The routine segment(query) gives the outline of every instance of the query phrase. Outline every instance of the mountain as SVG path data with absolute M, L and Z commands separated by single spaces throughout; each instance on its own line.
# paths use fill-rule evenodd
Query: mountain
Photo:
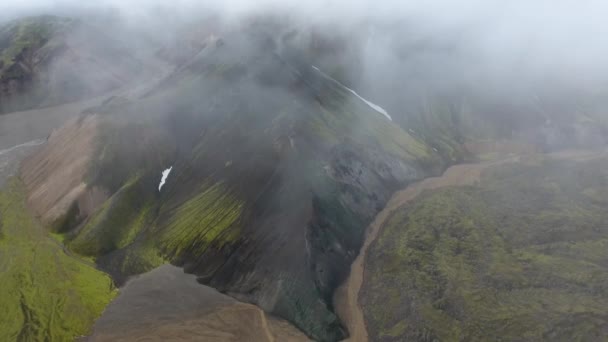
M 459 45 L 444 37 L 421 39 L 400 24 L 385 29 L 370 21 L 351 28 L 345 23 L 307 26 L 288 17 L 256 15 L 225 23 L 211 16 L 185 23 L 173 22 L 173 12 L 167 10 L 160 22 L 119 26 L 120 21 L 71 19 L 49 16 L 22 18 L 0 26 L 0 242 L 0 277 L 4 290 L 0 295 L 0 340 L 48 341 L 189 340 L 315 341 L 598 340 L 606 339 L 605 267 L 606 131 L 604 88 L 593 84 L 550 84 L 535 88 L 524 76 L 509 87 L 467 76 L 457 80 L 436 55 L 459 56 Z M 377 40 L 388 41 L 392 51 L 375 51 Z M 372 50 L 380 62 L 368 61 Z
M 334 291 L 346 276 L 348 268 L 360 248 L 365 228 L 396 188 L 441 171 L 447 163 L 430 147 L 410 135 L 348 89 L 313 66 L 286 59 L 274 51 L 274 39 L 256 32 L 211 39 L 197 56 L 167 77 L 160 85 L 138 100 L 114 98 L 87 112 L 50 136 L 48 144 L 22 163 L 22 177 L 29 194 L 28 201 L 42 221 L 64 236 L 66 245 L 72 252 L 95 258 L 97 265 L 119 282 L 169 261 L 198 276 L 198 281 L 288 320 L 317 340 L 336 340 L 346 335 L 331 305 Z M 171 168 L 170 174 L 159 192 L 160 171 Z
M 52 16 L 42 16 L 17 19 L 0 26 L 0 113 L 55 105 L 103 94 L 120 87 L 147 72 L 152 66 L 144 64 L 121 42 L 106 35 L 102 30 L 84 23 L 78 20 Z

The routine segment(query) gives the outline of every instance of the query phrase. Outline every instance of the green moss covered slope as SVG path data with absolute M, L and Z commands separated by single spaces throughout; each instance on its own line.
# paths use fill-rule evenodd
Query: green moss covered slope
M 608 230 L 605 225 L 608 215 L 605 209 L 608 202 L 607 174 L 608 159 L 577 163 L 573 162 L 546 160 L 530 164 L 503 165 L 485 173 L 479 187 L 450 188 L 429 193 L 395 213 L 371 248 L 366 267 L 367 272 L 362 298 L 372 340 L 384 341 L 599 341 L 607 338 L 608 292 Z
M 0 295 L 0 341 L 70 341 L 87 333 L 92 324 L 116 294 L 112 280 L 105 274 L 95 269 L 93 265 L 64 251 L 62 245 L 48 234 L 28 213 L 21 184 L 17 181 L 13 181 L 0 194 L 0 203 L 2 234 L 0 241 L 0 282 L 3 286 Z

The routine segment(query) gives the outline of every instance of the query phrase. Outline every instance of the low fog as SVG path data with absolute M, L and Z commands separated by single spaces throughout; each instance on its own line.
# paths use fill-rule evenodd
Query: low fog
M 329 42 L 331 46 L 311 60 L 320 66 L 341 65 L 341 71 L 336 77 L 405 120 L 411 112 L 423 111 L 428 102 L 447 101 L 453 105 L 480 106 L 481 110 L 497 108 L 496 113 L 518 111 L 576 111 L 608 90 L 608 69 L 606 65 L 608 26 L 604 17 L 608 9 L 608 3 L 599 0 L 585 1 L 516 0 L 507 2 L 495 0 L 435 0 L 425 1 L 315 0 L 309 1 L 249 0 L 205 1 L 184 0 L 171 2 L 152 0 L 125 1 L 109 0 L 83 5 L 79 2 L 67 0 L 38 0 L 20 1 L 8 0 L 0 5 L 3 20 L 29 15 L 52 14 L 78 17 L 87 22 L 103 27 L 109 35 L 123 39 L 127 46 L 145 50 L 148 43 L 153 46 L 170 44 L 175 38 L 199 24 L 213 21 L 217 31 L 242 29 L 245 23 L 270 17 L 281 27 L 273 33 L 278 41 L 282 35 L 298 32 L 297 42 L 308 45 L 314 39 Z

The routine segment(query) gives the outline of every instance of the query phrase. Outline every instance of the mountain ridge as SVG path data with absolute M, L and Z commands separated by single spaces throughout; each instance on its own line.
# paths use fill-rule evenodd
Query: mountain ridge
M 79 121 L 81 125 L 98 119 L 94 133 L 85 133 L 82 137 L 92 138 L 95 146 L 88 154 L 96 153 L 98 157 L 88 162 L 88 172 L 72 179 L 85 188 L 69 187 L 65 191 L 95 197 L 92 192 L 106 193 L 91 212 L 80 200 L 70 200 L 51 225 L 59 232 L 65 233 L 67 246 L 78 253 L 97 258 L 97 264 L 118 279 L 145 271 L 168 260 L 199 276 L 201 282 L 287 319 L 318 340 L 336 340 L 346 335 L 332 309 L 333 292 L 346 276 L 345 268 L 357 253 L 367 224 L 387 199 L 393 187 L 441 170 L 443 162 L 430 147 L 410 136 L 348 90 L 309 66 L 304 69 L 288 65 L 274 54 L 258 50 L 258 38 L 236 35 L 222 38 L 223 43 L 209 45 L 189 64 L 179 69 L 143 98 L 95 108 L 96 115 L 85 114 Z M 36 154 L 23 164 L 23 173 L 48 167 Z M 170 166 L 174 168 L 162 190 L 158 192 L 159 173 Z M 161 112 L 167 103 L 176 104 L 169 117 Z M 27 187 L 34 187 L 36 177 L 25 176 Z M 63 149 L 52 136 L 48 147 Z M 237 51 L 249 51 L 244 62 Z M 69 143 L 75 146 L 87 145 L 76 140 Z M 61 158 L 69 158 L 70 152 L 65 150 Z M 58 175 L 65 175 L 65 169 L 60 166 Z

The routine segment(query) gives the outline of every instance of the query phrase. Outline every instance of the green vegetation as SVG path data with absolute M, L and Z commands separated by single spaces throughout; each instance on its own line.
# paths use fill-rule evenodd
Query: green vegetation
M 17 56 L 27 49 L 37 49 L 41 47 L 57 32 L 71 24 L 73 20 L 47 16 L 41 17 L 34 17 L 22 19 L 8 24 L 0 28 L 0 65 L 0 69 L 8 70 L 15 62 Z
M 448 188 L 424 194 L 418 200 L 396 212 L 371 248 L 366 267 L 369 273 L 364 288 L 363 304 L 372 339 L 403 341 L 598 341 L 606 338 L 605 323 L 608 317 L 608 232 L 605 223 L 608 219 L 608 160 L 600 160 L 581 163 L 542 160 L 531 163 L 499 166 L 486 172 L 479 187 Z
M 115 98 L 92 110 L 99 118 L 95 154 L 85 180 L 89 187 L 99 187 L 112 196 L 89 217 L 80 217 L 80 209 L 76 206 L 53 228 L 64 235 L 69 249 L 90 257 L 119 283 L 131 275 L 147 271 L 167 261 L 186 266 L 205 282 L 226 291 L 248 291 L 241 294 L 254 302 L 271 295 L 277 297 L 273 312 L 289 319 L 318 340 L 338 340 L 344 333 L 330 303 L 333 292 L 346 275 L 346 271 L 360 245 L 364 229 L 395 186 L 425 175 L 427 165 L 439 170 L 444 160 L 421 140 L 405 132 L 347 91 L 328 81 L 309 76 L 309 81 L 330 89 L 295 89 L 284 96 L 274 96 L 256 82 L 261 78 L 266 82 L 282 82 L 283 76 L 275 79 L 276 67 L 261 71 L 257 61 L 238 65 L 222 57 L 231 46 L 216 51 L 219 63 L 213 63 L 213 54 L 195 64 L 196 70 L 187 70 L 186 76 L 174 75 L 146 97 L 132 102 Z M 157 191 L 160 172 L 173 164 L 175 168 L 162 192 Z M 254 81 L 235 82 L 244 77 L 255 77 Z M 200 81 L 199 75 L 206 72 L 207 79 Z M 280 247 L 282 258 L 275 258 Z
M 85 261 L 65 253 L 60 243 L 50 236 L 28 213 L 25 203 L 22 185 L 14 179 L 0 195 L 0 205 L 2 229 L 4 236 L 0 241 L 0 281 L 2 288 L 0 295 L 0 341 L 70 341 L 77 337 L 87 333 L 90 326 L 117 293 L 109 277 L 91 266 Z
M 92 217 L 82 229 L 74 240 L 70 241 L 70 248 L 81 254 L 91 256 L 103 255 L 114 250 L 123 248 L 132 243 L 146 224 L 150 222 L 153 199 L 150 189 L 145 189 L 148 185 L 152 188 L 152 184 L 142 182 L 141 177 L 133 177 L 133 179 L 127 182 L 119 191 L 106 201 L 102 208 Z
M 144 273 L 152 270 L 160 266 L 169 262 L 158 249 L 151 244 L 144 244 L 142 245 L 134 245 L 133 248 L 126 248 L 121 258 L 114 259 L 112 268 L 117 272 L 119 272 L 123 275 L 130 276 Z
M 148 121 L 129 116 L 128 119 L 118 116 L 102 118 L 98 129 L 96 141 L 96 157 L 89 169 L 86 180 L 88 184 L 100 186 L 106 189 L 111 193 L 117 192 L 127 182 L 150 172 L 158 172 L 168 165 L 168 161 L 174 152 L 174 147 L 166 132 Z M 130 111 L 139 109 L 124 108 L 118 112 L 126 117 Z
M 49 60 L 58 50 L 61 46 L 60 36 L 74 26 L 75 20 L 50 16 L 37 16 L 15 20 L 0 26 L 0 83 L 2 83 L 2 100 L 0 104 L 0 113 L 22 110 L 38 106 L 49 98 L 48 90 L 41 86 L 44 81 L 45 68 Z M 63 89 L 63 84 L 56 90 Z
M 71 250 L 92 259 L 103 269 L 113 275 L 118 282 L 122 282 L 126 277 L 147 272 L 167 262 L 157 245 L 155 237 L 148 234 L 150 230 L 154 225 L 158 203 L 156 190 L 157 178 L 152 176 L 134 175 L 129 180 L 93 214 L 76 234 L 72 233 L 67 234 L 66 243 Z
M 494 137 L 492 127 L 482 120 L 474 116 L 472 111 L 464 101 L 457 106 L 452 101 L 445 103 L 438 99 L 425 99 L 418 110 L 409 112 L 406 120 L 403 124 L 404 127 L 408 127 L 411 134 L 434 148 L 445 158 L 452 161 L 458 161 L 463 159 L 466 155 L 466 151 L 463 150 L 462 145 L 467 139 L 474 138 L 478 138 L 480 135 Z
M 201 253 L 212 244 L 219 248 L 228 243 L 237 239 L 240 232 L 234 224 L 240 217 L 243 204 L 231 195 L 222 184 L 218 183 L 208 188 L 195 197 L 187 201 L 175 210 L 171 220 L 163 230 L 158 242 L 169 255 L 178 256 L 184 251 Z
M 433 159 L 431 148 L 422 141 L 414 137 L 386 119 L 363 103 L 359 103 L 350 105 L 342 103 L 339 100 L 326 106 L 319 106 L 317 115 L 311 117 L 308 123 L 310 130 L 324 141 L 333 145 L 345 142 L 358 143 L 365 146 L 377 146 L 390 153 L 407 161 L 429 161 Z M 349 101 L 360 101 L 353 98 Z M 435 164 L 440 161 L 434 160 Z

